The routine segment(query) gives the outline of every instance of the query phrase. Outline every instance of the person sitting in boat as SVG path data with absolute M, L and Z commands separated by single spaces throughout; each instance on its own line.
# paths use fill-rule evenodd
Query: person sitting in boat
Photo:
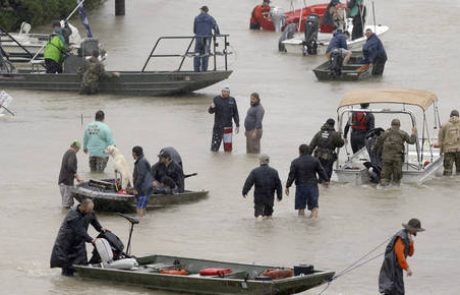
M 350 35 L 348 31 L 343 32 L 342 30 L 336 30 L 333 35 L 333 37 L 329 43 L 328 47 L 326 51 L 326 56 L 328 60 L 331 58 L 332 53 L 339 53 L 341 56 L 343 61 L 342 64 L 347 64 L 350 58 L 351 58 L 352 52 L 348 49 L 347 40 L 349 39 Z
M 211 37 L 214 31 L 214 35 L 219 35 L 220 31 L 216 21 L 212 16 L 208 14 L 209 8 L 205 6 L 200 7 L 201 13 L 195 17 L 193 30 L 195 35 L 195 46 L 194 69 L 195 72 L 203 72 L 207 71 L 208 67 L 209 53 L 210 55 Z
M 349 10 L 349 15 L 352 19 L 353 29 L 352 28 L 351 40 L 354 40 L 360 38 L 364 36 L 364 30 L 366 14 L 366 7 L 363 3 L 363 0 L 350 0 L 347 6 Z
M 46 71 L 46 73 L 62 73 L 63 71 L 62 64 L 65 56 L 68 50 L 60 23 L 61 22 L 57 21 L 53 23 L 53 32 L 50 36 L 49 40 L 44 50 L 44 56 Z
M 173 147 L 172 146 L 168 146 L 161 149 L 159 154 L 161 154 L 163 152 L 168 152 L 171 157 L 172 160 L 176 163 L 183 169 L 183 165 L 181 157 L 178 151 Z
M 386 61 L 387 61 L 387 55 L 383 45 L 381 41 L 378 37 L 372 30 L 368 28 L 365 33 L 367 40 L 363 47 L 363 52 L 364 58 L 362 62 L 364 65 L 357 70 L 363 71 L 372 66 L 372 75 L 376 76 L 380 76 L 383 74 Z
M 50 263 L 51 268 L 59 267 L 62 268 L 62 275 L 67 276 L 72 276 L 75 270 L 73 265 L 84 265 L 88 263 L 85 242 L 94 244 L 96 240 L 87 233 L 89 225 L 90 224 L 99 232 L 104 232 L 109 231 L 102 227 L 94 213 L 94 204 L 92 200 L 88 198 L 87 199 L 83 199 L 79 205 L 68 212 L 59 230 L 52 252 Z
M 268 18 L 270 17 L 270 11 L 271 9 L 270 4 L 270 0 L 263 0 L 262 4 L 255 6 L 251 14 L 250 24 L 249 28 L 252 30 L 258 30 L 262 27 L 261 26 L 259 22 L 259 19 Z
M 102 79 L 107 78 L 116 77 L 120 77 L 118 72 L 109 73 L 111 72 L 106 72 L 103 63 L 99 59 L 99 50 L 93 50 L 91 56 L 83 66 L 79 69 L 79 73 L 82 75 L 82 79 L 80 89 L 80 94 L 92 95 L 98 93 L 99 84 Z
M 331 0 L 326 9 L 322 21 L 321 26 L 322 28 L 322 32 L 329 33 L 327 32 L 332 32 L 336 29 L 345 30 L 345 24 L 344 13 L 343 9 L 340 4 L 341 4 L 339 0 Z
M 180 193 L 184 192 L 184 176 L 182 168 L 178 164 L 172 160 L 171 156 L 168 152 L 163 150 L 158 156 L 160 160 L 152 166 L 152 170 L 153 182 L 154 193 L 163 193 L 170 190 L 172 188 L 171 193 Z M 169 180 L 170 178 L 174 184 L 173 186 Z

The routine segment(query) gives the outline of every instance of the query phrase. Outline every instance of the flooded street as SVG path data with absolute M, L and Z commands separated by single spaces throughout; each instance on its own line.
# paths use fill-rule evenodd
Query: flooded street
M 197 172 L 198 176 L 186 179 L 188 189 L 209 189 L 209 198 L 198 202 L 149 212 L 134 229 L 132 254 L 141 256 L 154 253 L 248 263 L 291 266 L 303 263 L 314 264 L 316 268 L 340 271 L 391 236 L 412 217 L 418 217 L 427 231 L 416 236 L 414 257 L 408 259 L 414 275 L 405 279 L 406 294 L 458 294 L 460 229 L 457 218 L 460 205 L 460 178 L 437 177 L 422 185 L 403 185 L 400 189 L 378 190 L 370 186 L 332 184 L 328 189 L 321 189 L 319 217 L 317 222 L 297 217 L 294 208 L 294 193 L 275 204 L 273 220 L 258 223 L 254 220 L 252 197 L 245 199 L 241 196 L 242 185 L 251 169 L 258 166 L 257 156 L 246 155 L 244 132 L 235 137 L 234 152 L 213 154 L 209 151 L 213 117 L 207 113 L 208 104 L 224 85 L 228 85 L 238 104 L 241 121 L 245 117 L 251 92 L 259 91 L 265 111 L 262 151 L 271 156 L 271 166 L 278 169 L 284 187 L 291 160 L 297 157 L 297 145 L 309 141 L 328 117 L 335 118 L 339 100 L 346 91 L 360 87 L 402 87 L 429 90 L 438 95 L 441 121 L 445 122 L 451 109 L 460 109 L 457 89 L 460 65 L 457 42 L 460 2 L 443 0 L 375 1 L 377 22 L 390 26 L 389 32 L 382 38 L 389 57 L 383 77 L 356 83 L 319 83 L 311 70 L 324 60 L 322 56 L 307 57 L 277 53 L 278 34 L 271 32 L 255 32 L 248 29 L 250 11 L 259 1 L 203 1 L 137 0 L 127 2 L 126 17 L 114 18 L 113 0 L 88 15 L 92 30 L 109 53 L 105 66 L 111 70 L 140 70 L 157 38 L 164 35 L 191 35 L 194 18 L 203 4 L 208 5 L 222 32 L 229 34 L 234 54 L 230 58 L 230 68 L 234 70 L 229 80 L 187 96 L 169 97 L 81 96 L 77 94 L 36 92 L 4 89 L 15 99 L 9 107 L 18 114 L 14 119 L 0 119 L 0 254 L 0 294 L 135 294 L 174 294 L 108 283 L 61 277 L 59 269 L 49 269 L 49 259 L 56 235 L 65 213 L 60 207 L 61 199 L 57 182 L 62 155 L 74 139 L 82 140 L 84 127 L 100 108 L 106 113 L 106 122 L 112 129 L 115 142 L 131 164 L 131 148 L 135 145 L 143 146 L 147 158 L 152 165 L 160 148 L 172 145 L 181 153 L 186 174 Z M 384 255 L 335 281 L 324 294 L 378 294 L 378 274 Z M 115 214 L 99 214 L 99 222 L 127 241 L 129 226 L 127 222 Z M 84 178 L 112 176 L 111 161 L 104 175 L 90 175 L 87 156 L 80 151 L 78 155 L 80 175 Z M 291 1 L 275 0 L 271 3 L 288 9 Z M 318 294 L 325 285 L 303 294 Z M 79 21 L 74 21 L 84 35 Z M 410 125 L 401 128 L 410 132 Z M 384 246 L 375 253 L 383 253 Z M 92 227 L 89 234 L 96 236 Z

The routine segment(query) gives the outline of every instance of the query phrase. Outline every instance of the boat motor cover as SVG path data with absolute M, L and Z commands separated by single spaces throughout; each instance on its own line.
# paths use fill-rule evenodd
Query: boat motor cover
M 316 14 L 310 14 L 307 18 L 305 22 L 305 28 L 304 32 L 305 44 L 307 46 L 308 54 L 313 55 L 317 54 L 317 44 L 319 28 L 319 16 Z
M 224 276 L 232 273 L 232 269 L 230 268 L 203 268 L 205 269 L 201 269 L 199 273 L 202 276 L 216 276 L 216 275 L 220 276 Z
M 101 259 L 101 262 L 105 265 L 106 265 L 110 264 L 113 260 L 113 253 L 112 248 L 107 240 L 103 238 L 97 238 L 94 244 Z
M 114 261 L 107 265 L 107 267 L 116 269 L 125 270 L 130 270 L 138 266 L 138 262 L 133 258 L 124 258 L 126 259 L 122 259 Z

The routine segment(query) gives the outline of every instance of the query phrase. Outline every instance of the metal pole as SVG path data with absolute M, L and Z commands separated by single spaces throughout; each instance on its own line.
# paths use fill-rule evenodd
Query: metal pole
M 376 20 L 375 10 L 374 1 L 372 1 L 372 9 L 373 15 L 374 29 L 374 33 L 377 33 L 376 30 L 377 25 Z
M 115 15 L 118 16 L 124 16 L 125 14 L 125 0 L 115 0 Z

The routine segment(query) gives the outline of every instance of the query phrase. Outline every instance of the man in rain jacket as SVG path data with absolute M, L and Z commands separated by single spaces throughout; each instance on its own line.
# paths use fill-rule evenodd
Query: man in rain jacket
M 66 216 L 59 230 L 52 252 L 50 263 L 50 268 L 58 267 L 62 268 L 62 275 L 68 276 L 72 276 L 75 270 L 73 265 L 84 265 L 88 263 L 85 242 L 94 244 L 95 240 L 87 232 L 90 223 L 98 232 L 106 232 L 107 230 L 102 227 L 98 221 L 93 211 L 94 207 L 94 202 L 90 199 L 84 199 L 77 207 L 70 210 Z
M 395 234 L 387 246 L 385 251 L 383 264 L 382 264 L 379 276 L 379 293 L 387 295 L 404 295 L 405 293 L 403 275 L 403 270 L 405 270 L 408 276 L 412 276 L 412 271 L 406 260 L 407 256 L 413 256 L 414 252 L 414 241 L 413 236 L 416 236 L 418 232 L 424 231 L 419 220 L 415 218 L 411 218 L 407 224 L 402 223 L 403 229 Z
M 61 26 L 59 21 L 53 24 L 54 31 L 49 40 L 44 50 L 44 59 L 45 61 L 46 73 L 63 73 L 62 64 L 67 48 Z

